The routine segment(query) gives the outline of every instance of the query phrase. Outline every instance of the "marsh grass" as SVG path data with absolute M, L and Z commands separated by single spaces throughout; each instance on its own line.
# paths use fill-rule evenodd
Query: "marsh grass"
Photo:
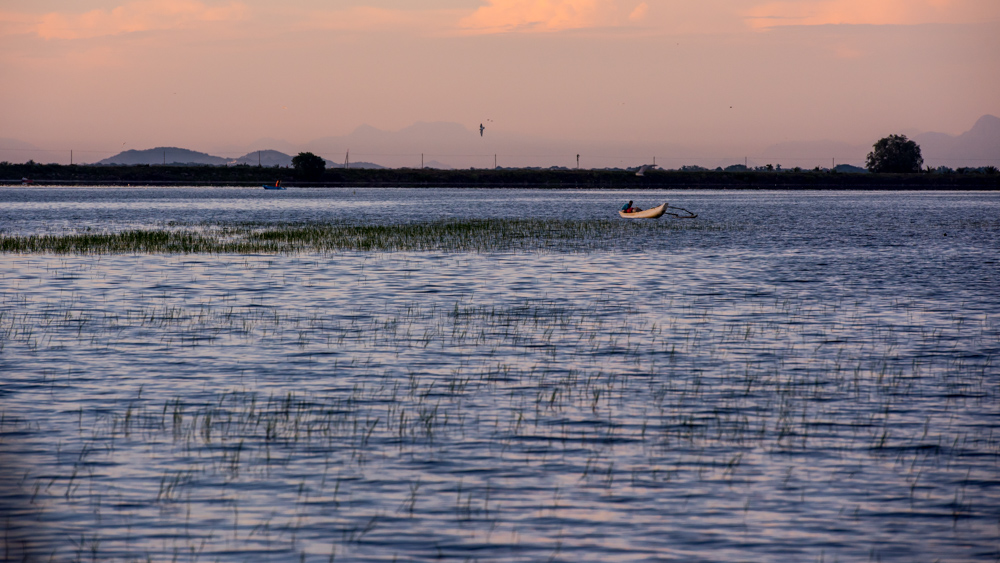
M 597 294 L 588 299 L 520 298 L 483 301 L 471 295 L 425 301 L 366 300 L 335 309 L 246 301 L 231 293 L 200 300 L 156 296 L 93 307 L 82 294 L 5 294 L 0 307 L 0 344 L 21 358 L 83 352 L 101 358 L 158 356 L 168 366 L 226 356 L 283 355 L 280 363 L 237 375 L 235 364 L 178 371 L 157 367 L 133 381 L 130 368 L 101 383 L 85 372 L 22 374 L 40 396 L 48 396 L 59 443 L 55 450 L 36 447 L 52 441 L 42 435 L 30 455 L 39 468 L 19 475 L 21 495 L 43 521 L 45 507 L 90 515 L 55 528 L 72 530 L 73 545 L 46 535 L 69 559 L 242 560 L 251 556 L 293 559 L 502 558 L 516 552 L 546 559 L 566 548 L 585 561 L 608 558 L 614 550 L 581 555 L 579 550 L 612 528 L 659 547 L 686 517 L 698 522 L 707 499 L 717 533 L 763 533 L 781 521 L 790 509 L 856 534 L 895 514 L 945 523 L 967 541 L 995 523 L 995 478 L 1000 442 L 994 416 L 1000 400 L 994 356 L 1000 332 L 996 319 L 984 312 L 934 313 L 916 299 L 826 299 L 746 292 L 742 297 L 709 295 L 687 300 L 636 303 L 628 293 Z M 15 412 L 0 416 L 0 436 L 7 443 L 42 431 L 42 422 Z M 76 389 L 91 399 L 74 403 L 62 390 Z M 645 524 L 618 529 L 610 517 Z M 86 275 L 67 265 L 52 276 Z M 864 543 L 840 553 L 868 553 Z
M 655 234 L 673 230 L 701 230 L 722 228 L 702 223 L 665 220 L 644 222 L 596 220 L 592 221 L 574 221 L 527 219 L 484 219 L 480 220 L 452 220 L 421 223 L 367 225 L 322 223 L 308 224 L 266 225 L 250 223 L 222 225 L 175 225 L 161 230 L 130 230 L 114 233 L 82 233 L 34 235 L 0 235 L 0 252 L 15 253 L 98 254 L 153 253 L 212 253 L 245 254 L 354 251 L 448 251 L 495 252 L 554 249 L 576 251 L 607 250 L 628 241 L 641 249 L 642 241 Z

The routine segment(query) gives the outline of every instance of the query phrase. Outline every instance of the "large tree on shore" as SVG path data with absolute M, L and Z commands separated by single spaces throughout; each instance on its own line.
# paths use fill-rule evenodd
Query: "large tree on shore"
M 919 172 L 923 163 L 920 147 L 914 141 L 910 140 L 904 135 L 891 135 L 877 141 L 873 146 L 873 151 L 867 155 L 866 164 L 869 171 L 873 173 L 912 173 Z
M 326 163 L 324 159 L 310 152 L 302 152 L 292 158 L 292 163 L 298 175 L 303 178 L 310 179 L 320 178 L 325 170 Z

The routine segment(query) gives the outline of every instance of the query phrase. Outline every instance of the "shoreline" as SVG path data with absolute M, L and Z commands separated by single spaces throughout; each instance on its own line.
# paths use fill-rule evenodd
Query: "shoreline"
M 143 186 L 156 187 L 187 186 L 262 187 L 280 181 L 283 187 L 311 188 L 376 187 L 397 188 L 496 188 L 573 189 L 711 189 L 738 190 L 784 189 L 799 190 L 1000 190 L 1000 174 L 974 173 L 945 173 L 881 174 L 816 171 L 690 171 L 663 170 L 647 171 L 642 177 L 629 170 L 469 169 L 465 170 L 410 169 L 327 169 L 321 176 L 307 179 L 288 168 L 189 166 L 117 166 L 0 164 L 0 186 Z

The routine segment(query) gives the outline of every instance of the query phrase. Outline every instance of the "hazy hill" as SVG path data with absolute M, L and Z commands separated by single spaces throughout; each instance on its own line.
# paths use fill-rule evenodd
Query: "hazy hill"
M 385 131 L 364 124 L 347 135 L 318 138 L 307 144 L 304 149 L 340 163 L 349 151 L 351 160 L 376 162 L 383 166 L 419 168 L 423 156 L 425 168 L 492 168 L 496 154 L 498 166 L 544 167 L 557 166 L 575 168 L 575 154 L 581 154 L 580 166 L 584 168 L 630 167 L 659 158 L 664 168 L 676 168 L 686 164 L 701 164 L 714 168 L 715 160 L 726 161 L 723 150 L 718 148 L 715 157 L 710 156 L 711 149 L 687 147 L 665 143 L 603 143 L 592 141 L 577 142 L 526 136 L 497 129 L 488 121 L 481 137 L 478 128 L 450 122 L 419 122 L 397 131 Z M 910 136 L 921 146 L 925 162 L 928 166 L 975 167 L 1000 164 L 1000 118 L 985 114 L 969 131 L 957 136 L 940 133 L 924 133 Z M 784 169 L 798 167 L 810 169 L 816 166 L 827 168 L 844 164 L 862 168 L 876 138 L 858 144 L 827 140 L 806 140 L 772 144 L 756 155 L 751 151 L 749 157 L 752 165 L 781 164 Z
M 956 136 L 938 132 L 927 132 L 909 136 L 920 146 L 925 166 L 971 167 L 975 168 L 989 165 L 1000 166 L 1000 118 L 990 115 L 984 115 L 966 132 Z M 872 139 L 872 144 L 858 145 L 833 141 L 803 141 L 779 143 L 766 148 L 756 159 L 765 163 L 781 164 L 783 168 L 820 166 L 825 168 L 843 163 L 863 166 L 867 155 L 877 139 Z
M 431 160 L 424 163 L 424 168 L 431 169 L 447 170 L 451 170 L 453 168 L 435 160 Z
M 877 139 L 858 144 L 825 140 L 785 142 L 771 145 L 759 153 L 739 147 L 695 147 L 666 143 L 555 140 L 505 131 L 486 121 L 484 135 L 479 134 L 478 125 L 446 122 L 419 122 L 397 131 L 385 131 L 364 124 L 347 135 L 323 137 L 301 145 L 275 139 L 261 140 L 248 147 L 222 150 L 222 154 L 245 154 L 235 160 L 175 147 L 160 147 L 144 150 L 128 150 L 94 164 L 201 164 L 216 165 L 237 164 L 289 167 L 292 155 L 307 150 L 327 159 L 327 168 L 342 168 L 349 153 L 350 168 L 429 168 L 448 169 L 530 167 L 552 167 L 577 168 L 576 155 L 580 155 L 579 164 L 582 169 L 627 168 L 654 161 L 665 169 L 677 169 L 687 165 L 699 165 L 709 168 L 747 163 L 752 167 L 768 164 L 781 165 L 783 169 L 822 167 L 845 164 L 863 167 L 865 158 Z M 920 146 L 927 166 L 967 167 L 1000 166 L 1000 118 L 985 114 L 967 131 L 959 135 L 931 132 L 910 135 Z M 0 138 L 0 161 L 69 162 L 69 152 L 40 148 L 18 140 Z M 74 161 L 79 164 L 93 151 L 78 151 Z M 250 147 L 269 147 L 259 151 Z M 901 131 L 885 131 L 886 135 Z
M 94 163 L 100 165 L 127 165 L 148 164 L 152 165 L 159 164 L 187 164 L 226 165 L 230 160 L 204 153 L 176 147 L 159 147 L 145 150 L 127 150 L 118 154 Z
M 832 169 L 836 172 L 845 173 L 868 173 L 868 170 L 865 168 L 851 165 L 847 164 L 839 164 Z
M 145 150 L 129 150 L 95 163 L 101 165 L 169 165 L 174 164 L 215 165 L 219 166 L 230 165 L 240 165 L 288 168 L 292 166 L 293 156 L 276 150 L 255 150 L 235 159 L 228 159 L 186 149 L 171 147 L 159 147 Z M 376 169 L 384 167 L 375 163 L 360 161 L 350 163 L 350 168 L 359 168 Z M 325 159 L 327 168 L 342 168 L 345 163 Z
M 914 136 L 914 140 L 920 145 L 925 165 L 935 167 L 944 165 L 954 168 L 971 167 L 975 168 L 989 165 L 1000 166 L 1000 118 L 990 115 L 983 115 L 970 130 L 957 136 L 940 133 L 925 133 Z
M 363 161 L 357 162 L 349 162 L 348 168 L 353 169 L 384 169 L 388 167 L 375 163 Z M 344 163 L 334 163 L 328 160 L 327 161 L 327 168 L 344 168 Z
M 277 166 L 282 167 L 290 167 L 292 164 L 292 156 L 276 150 L 258 150 L 246 154 L 230 162 L 232 164 L 236 164 L 271 167 Z
M 11 150 L 38 150 L 38 147 L 26 142 L 17 139 L 9 138 L 0 138 L 0 151 Z
M 10 162 L 17 163 L 26 162 L 32 160 L 39 162 L 49 162 L 45 157 L 47 152 L 51 153 L 53 151 L 42 151 L 37 147 L 31 144 L 17 139 L 7 138 L 0 138 L 0 162 Z M 54 153 L 50 156 L 56 156 Z M 59 160 L 54 158 L 53 160 Z

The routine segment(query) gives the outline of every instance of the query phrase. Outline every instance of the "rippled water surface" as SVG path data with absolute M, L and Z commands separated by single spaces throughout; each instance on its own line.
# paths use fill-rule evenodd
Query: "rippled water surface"
M 698 219 L 648 221 L 594 244 L 525 252 L 363 252 L 263 254 L 0 254 L 0 500 L 6 559 L 202 561 L 456 560 L 467 561 L 992 561 L 1000 550 L 1000 193 L 657 191 L 653 192 L 349 189 L 268 191 L 230 188 L 116 189 L 0 188 L 0 236 L 190 228 L 238 222 L 388 224 L 488 217 L 608 220 L 625 197 L 645 207 L 666 201 L 699 213 Z

